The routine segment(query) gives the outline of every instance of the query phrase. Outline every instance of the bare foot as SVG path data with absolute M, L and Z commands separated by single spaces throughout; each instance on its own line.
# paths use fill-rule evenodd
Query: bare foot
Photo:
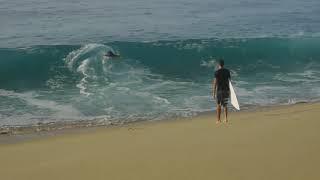
M 222 122 L 218 120 L 217 122 L 216 120 L 216 124 L 220 124 Z
M 228 120 L 224 120 L 224 123 L 227 124 L 228 124 L 229 121 Z

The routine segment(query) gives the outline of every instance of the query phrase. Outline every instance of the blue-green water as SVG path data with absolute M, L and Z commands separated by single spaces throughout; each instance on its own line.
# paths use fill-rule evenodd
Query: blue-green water
M 232 72 L 232 77 L 241 106 L 245 109 L 261 106 L 316 101 L 320 99 L 320 20 L 320 2 L 316 0 L 301 1 L 295 0 L 282 0 L 263 2 L 257 0 L 235 1 L 228 0 L 202 1 L 180 0 L 172 2 L 163 0 L 115 1 L 51 1 L 37 0 L 25 2 L 14 0 L 0 1 L 0 125 L 23 125 L 41 122 L 53 122 L 85 120 L 99 120 L 107 122 L 125 122 L 150 119 L 155 120 L 171 117 L 190 116 L 213 110 L 215 106 L 211 96 L 211 83 L 217 58 L 224 58 L 227 66 Z M 103 55 L 109 50 L 114 50 L 123 56 L 119 59 L 106 59 Z

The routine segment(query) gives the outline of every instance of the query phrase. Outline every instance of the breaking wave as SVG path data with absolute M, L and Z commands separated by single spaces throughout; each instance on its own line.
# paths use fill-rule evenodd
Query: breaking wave
M 211 97 L 211 83 L 217 59 L 224 58 L 226 62 L 226 67 L 232 71 L 232 78 L 242 107 L 260 106 L 313 101 L 320 98 L 320 52 L 318 48 L 320 44 L 320 38 L 260 38 L 256 39 L 225 39 L 221 40 L 211 39 L 147 42 L 116 42 L 104 44 L 38 46 L 12 49 L 0 48 L 0 125 L 32 124 L 41 121 L 54 121 L 102 119 L 106 121 L 119 121 L 124 122 L 140 120 L 156 120 L 171 117 L 186 117 L 195 115 L 200 112 L 211 111 L 214 107 L 214 103 Z M 108 59 L 104 55 L 108 51 L 114 51 L 122 54 L 120 59 Z

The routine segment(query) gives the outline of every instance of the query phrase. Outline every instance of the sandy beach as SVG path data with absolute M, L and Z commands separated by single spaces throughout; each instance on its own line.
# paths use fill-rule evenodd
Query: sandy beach
M 64 133 L 54 136 L 31 139 L 21 142 L 0 144 L 0 180 L 38 180 L 96 179 L 125 180 L 129 179 L 136 180 L 197 180 L 215 179 L 232 180 L 269 180 L 282 179 L 299 180 L 303 179 L 312 180 L 320 180 L 320 135 L 319 131 L 320 103 L 315 104 L 302 104 L 263 109 L 253 112 L 240 112 L 230 114 L 230 125 L 216 125 L 213 114 L 203 115 L 190 119 L 156 122 L 137 123 L 120 127 L 108 128 L 99 128 L 93 131 L 70 133 Z

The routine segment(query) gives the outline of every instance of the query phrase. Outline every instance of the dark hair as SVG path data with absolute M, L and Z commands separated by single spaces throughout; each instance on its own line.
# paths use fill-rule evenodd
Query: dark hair
M 220 59 L 218 63 L 222 68 L 224 65 L 224 60 L 222 59 Z

